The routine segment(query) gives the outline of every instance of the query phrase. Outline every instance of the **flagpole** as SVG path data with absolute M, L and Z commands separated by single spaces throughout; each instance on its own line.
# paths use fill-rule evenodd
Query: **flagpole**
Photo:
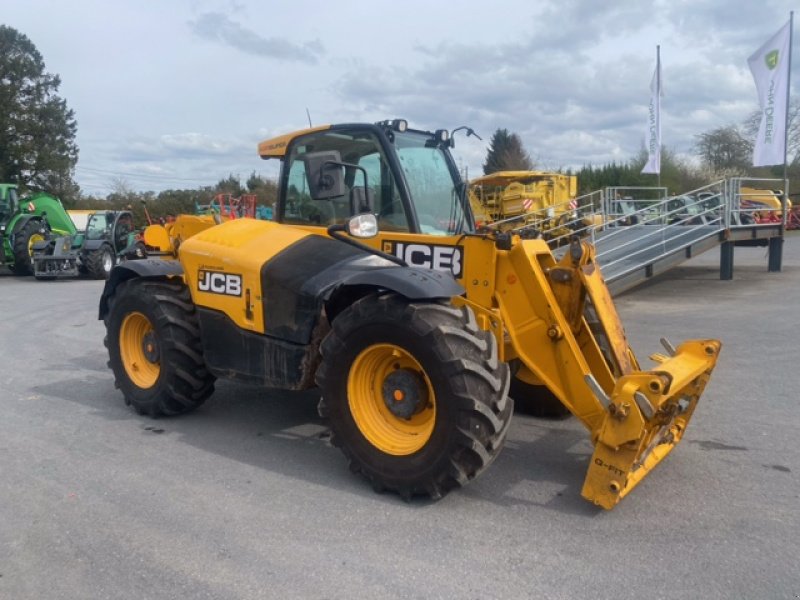
M 785 129 L 784 134 L 784 170 L 783 174 L 784 180 L 784 192 L 782 202 L 781 234 L 783 235 L 783 230 L 786 224 L 787 220 L 788 180 L 788 150 L 789 128 L 790 96 L 791 72 L 791 59 L 793 43 L 793 15 L 794 11 L 790 11 L 789 45 L 787 75 L 786 92 Z
M 657 71 L 657 95 L 659 106 L 659 112 L 658 116 L 659 122 L 659 130 L 661 129 L 661 112 L 660 108 L 661 96 L 661 84 L 662 86 L 661 77 L 660 54 L 660 45 L 657 45 L 657 63 L 656 67 Z M 657 175 L 657 187 L 661 187 L 661 150 L 660 146 L 657 150 L 659 154 L 659 167 Z M 661 143 L 661 135 L 659 131 L 659 144 Z

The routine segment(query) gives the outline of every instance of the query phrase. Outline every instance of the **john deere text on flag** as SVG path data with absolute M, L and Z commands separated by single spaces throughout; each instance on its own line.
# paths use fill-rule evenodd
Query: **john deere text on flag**
M 661 133 L 660 114 L 660 101 L 662 93 L 661 86 L 661 76 L 660 53 L 658 53 L 656 66 L 650 86 L 651 94 L 648 116 L 648 123 L 646 140 L 646 144 L 648 155 L 648 160 L 641 172 L 642 173 L 660 174 L 660 166 Z
M 761 114 L 761 120 L 754 147 L 753 166 L 763 166 L 783 164 L 785 160 L 785 138 L 787 114 L 787 89 L 789 78 L 790 50 L 790 21 L 762 46 L 747 60 L 756 84 Z

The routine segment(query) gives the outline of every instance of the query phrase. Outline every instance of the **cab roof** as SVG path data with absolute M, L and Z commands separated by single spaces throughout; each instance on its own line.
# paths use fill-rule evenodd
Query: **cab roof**
M 312 132 L 330 129 L 332 125 L 324 125 L 296 131 L 262 141 L 258 145 L 258 150 L 259 156 L 263 159 L 278 158 L 283 159 L 290 142 L 295 138 Z

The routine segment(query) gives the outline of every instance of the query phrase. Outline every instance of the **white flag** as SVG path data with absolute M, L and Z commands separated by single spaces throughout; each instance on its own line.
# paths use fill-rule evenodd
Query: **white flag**
M 765 166 L 783 164 L 785 157 L 785 131 L 787 116 L 787 88 L 789 80 L 790 48 L 790 21 L 748 59 L 748 63 L 756 84 L 761 112 L 760 126 L 754 147 L 753 166 Z
M 661 135 L 660 110 L 662 92 L 661 83 L 661 73 L 660 56 L 659 58 L 653 76 L 650 87 L 651 93 L 651 98 L 649 107 L 646 143 L 648 154 L 648 160 L 641 172 L 642 173 L 660 174 Z

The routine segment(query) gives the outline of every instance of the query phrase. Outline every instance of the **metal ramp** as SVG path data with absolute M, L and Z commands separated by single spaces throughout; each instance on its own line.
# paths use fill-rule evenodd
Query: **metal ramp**
M 687 260 L 720 244 L 720 229 L 710 225 L 687 226 L 682 228 L 646 224 L 598 232 L 595 238 L 597 257 L 606 280 L 612 293 L 619 293 L 668 270 Z
M 783 186 L 783 180 L 736 178 L 717 182 L 678 196 L 668 196 L 666 188 L 612 187 L 579 197 L 568 221 L 562 219 L 548 236 L 548 241 L 558 255 L 572 234 L 587 235 L 592 239 L 605 280 L 613 293 L 625 291 L 690 259 L 716 247 L 720 248 L 720 279 L 732 279 L 734 247 L 758 245 L 769 247 L 768 267 L 770 271 L 780 271 L 783 234 L 786 224 L 787 211 L 782 209 L 783 193 L 770 191 Z M 759 192 L 747 191 L 757 187 Z

